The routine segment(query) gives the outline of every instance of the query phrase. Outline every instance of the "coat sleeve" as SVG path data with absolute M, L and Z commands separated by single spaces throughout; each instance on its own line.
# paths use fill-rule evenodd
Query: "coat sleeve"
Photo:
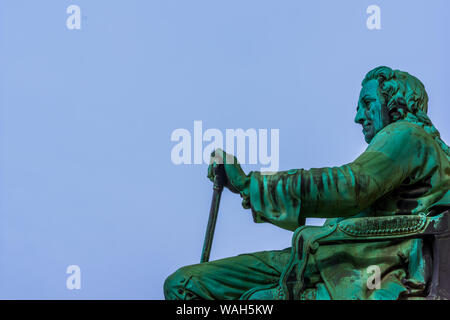
M 367 208 L 377 199 L 396 188 L 413 173 L 415 177 L 424 175 L 426 159 L 429 152 L 426 134 L 424 130 L 416 125 L 403 122 L 397 122 L 386 127 L 376 135 L 364 153 L 351 163 L 338 167 L 313 168 L 309 170 L 299 169 L 280 172 L 273 174 L 263 174 L 259 172 L 251 172 L 248 187 L 242 194 L 244 198 L 244 207 L 251 208 L 255 222 L 269 222 L 284 229 L 293 230 L 302 225 L 306 217 L 327 218 L 346 217 L 354 215 Z

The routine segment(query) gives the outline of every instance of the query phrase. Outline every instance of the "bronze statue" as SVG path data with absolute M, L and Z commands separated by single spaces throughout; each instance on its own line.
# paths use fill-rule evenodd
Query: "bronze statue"
M 226 175 L 225 187 L 242 195 L 244 208 L 251 209 L 255 222 L 266 222 L 293 232 L 292 247 L 284 250 L 259 252 L 183 267 L 166 279 L 164 290 L 166 299 L 423 299 L 450 299 L 450 262 L 447 256 L 450 245 L 449 221 L 450 195 L 450 158 L 449 149 L 427 115 L 428 97 L 423 84 L 415 77 L 407 73 L 382 66 L 369 71 L 362 82 L 355 122 L 362 125 L 367 148 L 356 160 L 343 166 L 309 169 L 298 169 L 267 174 L 256 172 L 244 173 L 236 159 L 221 150 L 216 150 L 207 175 L 213 181 L 217 167 L 223 162 Z M 307 217 L 328 218 L 322 227 L 303 225 Z M 371 270 L 379 270 L 379 280 L 371 284 Z

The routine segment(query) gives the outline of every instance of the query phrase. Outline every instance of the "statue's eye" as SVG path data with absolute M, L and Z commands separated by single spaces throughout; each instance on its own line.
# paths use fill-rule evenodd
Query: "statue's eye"
M 364 99 L 364 103 L 367 107 L 371 107 L 370 106 L 373 101 L 373 99 Z

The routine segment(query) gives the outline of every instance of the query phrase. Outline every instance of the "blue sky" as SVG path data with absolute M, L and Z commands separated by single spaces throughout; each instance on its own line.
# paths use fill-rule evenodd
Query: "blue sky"
M 131 1 L 44 0 L 38 1 L 0 0 L 0 299 L 161 299 L 163 280 L 179 266 L 199 262 L 212 191 L 206 176 L 207 165 L 174 165 L 170 157 L 174 142 L 170 141 L 171 132 L 180 127 L 193 132 L 194 120 L 201 120 L 205 128 L 280 129 L 280 170 L 340 165 L 353 161 L 365 148 L 361 128 L 353 122 L 361 81 L 367 71 L 381 64 L 409 72 L 423 81 L 430 97 L 430 116 L 445 141 L 449 142 L 448 97 L 450 4 L 446 1 L 377 0 L 339 1 L 249 0 L 243 1 L 171 0 Z M 238 196 L 224 191 L 212 253 L 212 259 L 261 250 L 280 249 L 290 246 L 291 233 L 265 224 L 254 224 L 249 211 L 242 209 Z M 77 264 L 81 270 L 82 290 L 67 290 L 66 285 L 66 267 Z M 66 8 L 72 3 L 81 7 L 81 30 L 68 30 Z M 381 30 L 368 30 L 366 8 L 374 3 L 381 8 Z M 260 165 L 242 165 L 246 171 L 259 169 Z

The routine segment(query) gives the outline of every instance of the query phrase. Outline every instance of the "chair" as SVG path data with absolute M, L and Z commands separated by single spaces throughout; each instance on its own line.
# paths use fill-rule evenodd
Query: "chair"
M 293 241 L 298 243 L 297 261 L 303 261 L 303 263 L 292 263 L 282 276 L 284 287 L 282 291 L 284 298 L 295 296 L 303 289 L 303 276 L 297 276 L 303 274 L 309 252 L 313 253 L 322 245 L 332 245 L 336 243 L 379 241 L 394 239 L 408 239 L 419 238 L 423 239 L 424 246 L 431 248 L 431 280 L 427 289 L 427 299 L 435 300 L 444 299 L 450 299 L 450 206 L 440 206 L 432 209 L 428 214 L 387 216 L 379 217 L 369 217 L 349 218 L 322 228 L 305 226 L 300 228 L 295 232 Z M 286 283 L 294 283 L 293 287 L 289 287 Z

